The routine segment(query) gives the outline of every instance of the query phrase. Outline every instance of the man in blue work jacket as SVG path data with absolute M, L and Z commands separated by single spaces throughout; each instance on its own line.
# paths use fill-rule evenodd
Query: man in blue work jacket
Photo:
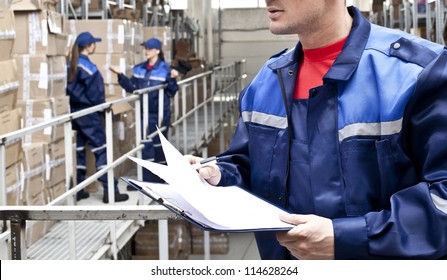
M 444 47 L 412 35 L 370 24 L 355 7 L 346 7 L 345 0 L 266 0 L 271 32 L 275 34 L 298 34 L 299 42 L 295 48 L 280 53 L 270 58 L 250 84 L 241 92 L 239 105 L 240 115 L 234 137 L 228 149 L 221 155 L 217 165 L 204 167 L 199 170 L 200 175 L 215 185 L 239 185 L 292 213 L 279 218 L 295 226 L 291 231 L 254 233 L 262 259 L 432 259 L 447 258 L 447 122 L 447 52 Z M 199 158 L 190 157 L 190 162 L 195 163 Z

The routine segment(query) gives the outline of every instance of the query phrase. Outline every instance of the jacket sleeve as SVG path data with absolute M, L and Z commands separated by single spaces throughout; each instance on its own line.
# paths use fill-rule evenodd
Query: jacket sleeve
M 218 185 L 223 186 L 231 186 L 235 185 L 250 190 L 250 184 L 251 180 L 250 171 L 250 164 L 248 144 L 249 140 L 247 128 L 241 116 L 239 117 L 235 133 L 227 150 L 218 155 L 219 160 L 218 163 L 222 176 Z M 244 94 L 245 89 L 240 95 L 239 100 L 241 100 Z
M 135 79 L 132 75 L 132 78 L 130 79 L 122 73 L 118 74 L 118 82 L 123 89 L 127 91 L 125 92 L 131 93 L 138 89 L 135 85 Z
M 165 89 L 165 92 L 171 97 L 175 96 L 179 88 L 177 83 L 176 79 L 170 77 L 170 74 L 168 74 L 168 76 L 166 80 L 167 85 Z
M 446 142 L 447 132 L 447 53 L 444 51 L 434 62 L 424 69 L 418 78 L 417 85 L 412 97 L 407 106 L 403 121 L 402 140 L 408 156 L 412 161 L 419 176 L 419 183 L 411 186 L 395 193 L 391 196 L 391 206 L 389 210 L 368 213 L 362 217 L 337 219 L 333 220 L 335 239 L 335 258 L 340 259 L 408 258 L 421 259 L 434 259 L 447 258 L 447 147 Z

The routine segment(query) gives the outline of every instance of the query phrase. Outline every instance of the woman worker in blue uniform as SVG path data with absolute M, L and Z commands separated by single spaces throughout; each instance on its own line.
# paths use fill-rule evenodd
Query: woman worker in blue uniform
M 162 50 L 162 43 L 156 38 L 151 38 L 142 44 L 145 48 L 145 54 L 147 59 L 134 67 L 132 77 L 128 78 L 118 69 L 111 67 L 110 70 L 118 75 L 118 83 L 128 92 L 133 92 L 137 90 L 166 83 L 167 85 L 164 91 L 164 101 L 162 126 L 167 128 L 162 133 L 167 137 L 170 120 L 170 98 L 174 96 L 178 90 L 176 78 L 180 75 L 178 71 L 174 69 L 170 69 L 170 67 L 164 60 L 164 56 Z M 152 160 L 164 164 L 165 160 L 158 135 L 153 140 L 143 141 L 145 146 L 142 152 L 144 159 Z M 148 135 L 156 131 L 158 123 L 159 97 L 158 90 L 149 93 L 149 106 Z M 146 181 L 159 181 L 160 179 L 145 169 L 143 172 L 143 179 Z
M 72 49 L 70 61 L 68 65 L 68 73 L 67 94 L 70 98 L 71 111 L 76 112 L 105 102 L 105 97 L 103 77 L 96 66 L 89 60 L 88 56 L 94 53 L 96 48 L 96 42 L 100 42 L 102 39 L 93 37 L 91 33 L 84 32 L 79 34 Z M 86 166 L 85 147 L 87 143 L 96 157 L 96 167 L 98 170 L 102 168 L 107 164 L 105 127 L 102 112 L 95 112 L 86 116 L 72 120 L 73 129 L 77 131 L 77 182 L 78 184 L 85 179 L 86 171 Z M 107 174 L 105 174 L 98 179 L 103 185 L 104 190 L 103 203 L 109 203 Z M 129 197 L 128 195 L 119 193 L 117 185 L 117 179 L 114 180 L 115 198 L 116 202 L 126 201 Z M 82 190 L 77 193 L 77 200 L 85 199 L 89 197 L 89 192 Z

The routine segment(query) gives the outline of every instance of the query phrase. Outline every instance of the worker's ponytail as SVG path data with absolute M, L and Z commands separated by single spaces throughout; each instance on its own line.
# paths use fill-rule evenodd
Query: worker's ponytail
M 70 62 L 68 71 L 68 75 L 67 80 L 69 83 L 74 81 L 77 72 L 79 55 L 81 51 L 79 46 L 75 43 L 72 48 Z
M 158 57 L 163 61 L 165 61 L 165 59 L 163 51 L 160 49 L 159 52 Z

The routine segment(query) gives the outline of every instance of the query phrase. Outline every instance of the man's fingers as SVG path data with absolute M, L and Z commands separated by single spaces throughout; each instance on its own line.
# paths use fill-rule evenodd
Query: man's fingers
M 202 158 L 191 155 L 184 155 L 184 157 L 188 160 L 191 165 L 194 164 L 198 163 L 202 160 L 204 159 Z
M 202 178 L 206 180 L 209 184 L 213 185 L 217 185 L 220 182 L 221 176 L 220 170 L 218 166 L 214 164 L 210 165 L 206 165 L 198 169 L 197 171 Z M 184 155 L 184 157 L 188 160 L 191 165 L 194 164 L 199 163 L 204 158 L 194 156 L 192 155 Z
M 280 212 L 279 217 L 281 220 L 282 221 L 293 225 L 297 225 L 301 224 L 306 223 L 312 218 L 312 215 L 307 215 L 291 214 L 287 214 L 281 213 Z

